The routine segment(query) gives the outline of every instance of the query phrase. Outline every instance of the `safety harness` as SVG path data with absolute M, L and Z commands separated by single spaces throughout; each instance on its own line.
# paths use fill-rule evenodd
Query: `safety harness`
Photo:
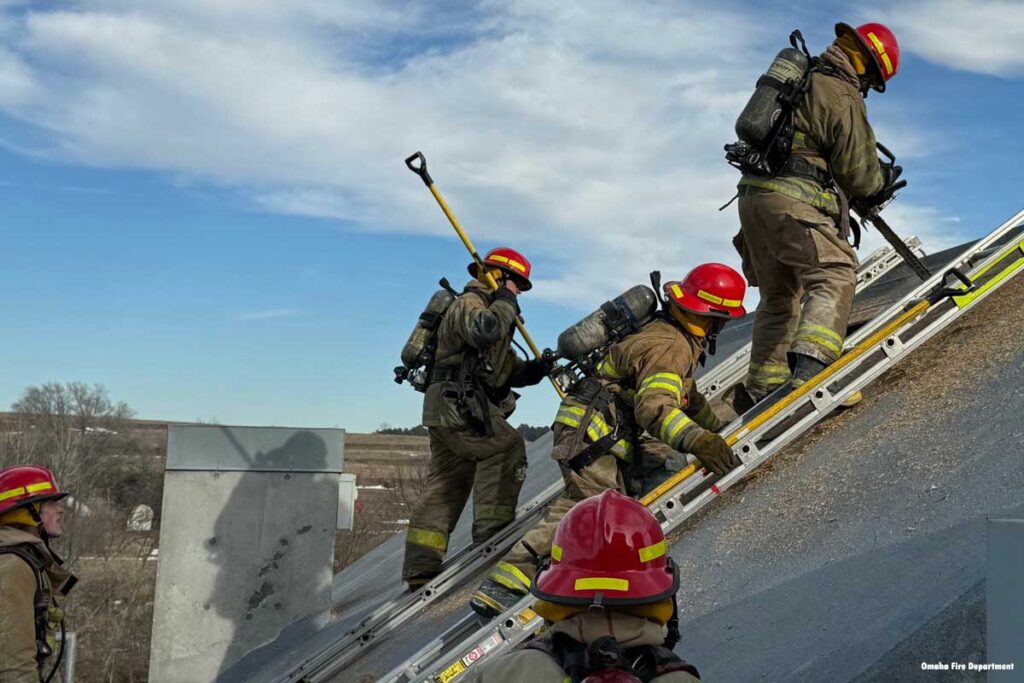
M 572 445 L 573 451 L 578 446 L 578 442 L 584 434 L 589 434 L 593 442 L 566 462 L 573 471 L 578 473 L 599 457 L 612 450 L 616 443 L 620 441 L 620 428 L 621 420 L 616 420 L 614 429 L 608 427 L 607 420 L 610 416 L 607 411 L 609 406 L 617 403 L 620 412 L 625 407 L 622 402 L 597 379 L 592 377 L 586 377 L 574 385 L 569 394 L 573 399 L 587 406 L 581 415 L 578 409 L 564 406 L 560 408 L 558 421 L 577 428 L 577 441 Z M 615 455 L 623 460 L 628 460 L 632 450 L 627 444 L 630 438 Z M 579 416 L 573 425 L 571 416 L 562 415 L 566 410 Z

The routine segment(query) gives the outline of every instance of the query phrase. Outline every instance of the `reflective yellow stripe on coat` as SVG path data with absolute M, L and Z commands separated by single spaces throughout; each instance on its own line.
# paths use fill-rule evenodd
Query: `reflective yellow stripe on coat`
M 606 355 L 595 367 L 595 371 L 601 378 L 612 380 L 618 380 L 622 378 L 615 367 L 610 355 Z
M 555 419 L 556 424 L 557 422 L 576 429 L 580 428 L 581 421 L 585 413 L 585 409 L 570 405 L 562 404 L 560 407 Z
M 637 393 L 638 397 L 651 390 L 662 390 L 667 391 L 673 394 L 678 402 L 681 398 L 683 383 L 682 379 L 679 375 L 672 373 L 656 373 L 644 379 L 639 386 Z
M 659 431 L 659 439 L 674 449 L 679 450 L 683 439 L 685 429 L 695 423 L 682 411 L 678 409 L 672 409 L 664 419 Z
M 586 412 L 583 408 L 562 403 L 554 421 L 575 429 L 580 429 L 582 420 Z M 587 437 L 592 442 L 596 442 L 605 436 L 612 433 L 612 429 L 607 423 L 601 414 L 595 411 L 586 428 Z M 620 439 L 610 447 L 609 452 L 616 457 L 628 462 L 632 456 L 632 443 L 626 439 Z

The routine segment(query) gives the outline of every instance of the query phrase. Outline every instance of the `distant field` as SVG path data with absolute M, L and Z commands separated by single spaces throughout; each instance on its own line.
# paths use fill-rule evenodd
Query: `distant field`
M 345 433 L 345 463 L 367 463 L 374 462 L 401 463 L 418 458 L 429 458 L 429 441 L 427 437 L 383 435 L 379 434 Z
M 344 472 L 356 475 L 358 498 L 355 529 L 338 533 L 335 567 L 336 572 L 405 527 L 425 478 L 429 455 L 429 437 L 345 432 Z M 149 479 L 138 480 L 139 489 L 131 494 L 153 507 L 155 513 L 154 528 L 159 529 L 162 480 L 163 461 L 166 455 L 167 430 L 169 426 L 188 425 L 217 426 L 198 423 L 135 419 L 129 421 L 133 451 L 107 455 L 121 462 L 150 461 L 149 471 L 156 481 Z M 11 431 L 23 429 L 17 415 L 0 411 L 0 431 Z

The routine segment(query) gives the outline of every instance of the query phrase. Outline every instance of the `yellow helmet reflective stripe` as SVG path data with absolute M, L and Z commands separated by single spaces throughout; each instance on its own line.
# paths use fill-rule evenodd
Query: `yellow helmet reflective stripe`
M 742 301 L 731 299 L 726 299 L 712 294 L 703 290 L 698 290 L 697 296 L 702 299 L 709 302 L 730 307 L 737 307 L 741 305 Z
M 574 583 L 575 590 L 602 590 L 625 591 L 629 591 L 629 581 L 625 579 L 606 577 L 592 577 L 576 579 Z
M 6 500 L 18 496 L 36 493 L 43 491 L 53 490 L 54 486 L 48 482 L 39 482 L 41 483 L 30 484 L 23 487 L 19 487 L 0 492 L 0 501 Z
M 874 32 L 868 32 L 867 35 L 875 48 L 879 57 L 883 63 L 886 69 L 886 74 L 891 76 L 894 72 L 894 68 L 884 45 Z
M 662 556 L 666 554 L 667 550 L 666 542 L 664 540 L 660 542 L 640 549 L 639 552 L 640 562 L 647 562 Z
M 504 264 L 517 271 L 524 274 L 528 271 L 526 265 L 515 260 L 499 254 L 493 254 L 489 256 L 488 260 Z

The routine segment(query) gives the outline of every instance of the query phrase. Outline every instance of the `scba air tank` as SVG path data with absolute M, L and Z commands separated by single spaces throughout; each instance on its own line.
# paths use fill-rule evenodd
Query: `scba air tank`
M 432 295 L 426 307 L 419 317 L 401 353 L 401 360 L 404 366 L 411 369 L 422 365 L 430 360 L 425 355 L 444 314 L 456 297 L 451 292 L 445 289 L 440 289 Z
M 652 318 L 658 305 L 658 301 L 654 291 L 644 285 L 637 285 L 615 298 L 603 304 L 600 308 L 561 333 L 557 341 L 557 349 L 560 357 L 572 360 L 577 360 L 585 357 L 594 351 L 634 331 Z
M 785 48 L 779 52 L 766 73 L 758 80 L 756 89 L 737 120 L 735 130 L 740 140 L 744 141 L 755 147 L 761 147 L 769 143 L 777 121 L 788 110 L 781 96 L 799 84 L 808 69 L 809 61 L 806 55 L 794 48 Z

